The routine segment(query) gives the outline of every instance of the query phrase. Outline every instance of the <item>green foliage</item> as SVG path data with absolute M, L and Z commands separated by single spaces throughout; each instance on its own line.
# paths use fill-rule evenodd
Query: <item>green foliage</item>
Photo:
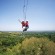
M 0 32 L 0 55 L 55 55 L 55 32 L 23 32 L 25 33 L 19 32 Z
M 17 32 L 0 32 L 0 53 L 1 53 L 1 55 L 4 55 L 4 54 L 6 55 L 4 52 L 6 52 L 8 47 L 9 48 L 12 49 L 14 46 L 16 46 L 18 43 L 21 43 L 24 38 L 23 37 L 20 37 L 20 33 L 17 33 Z M 7 53 L 8 54 L 8 52 Z M 4 53 L 4 54 L 3 53 Z
M 27 38 L 22 42 L 21 55 L 54 55 L 55 54 L 54 50 L 55 52 L 55 43 L 46 38 L 37 38 L 33 37 L 29 39 Z

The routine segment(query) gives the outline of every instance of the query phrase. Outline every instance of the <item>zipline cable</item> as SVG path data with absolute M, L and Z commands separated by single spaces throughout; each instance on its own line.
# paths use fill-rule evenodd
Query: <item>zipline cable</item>
M 24 21 L 26 21 L 26 16 L 27 12 L 28 0 L 24 0 L 23 11 Z

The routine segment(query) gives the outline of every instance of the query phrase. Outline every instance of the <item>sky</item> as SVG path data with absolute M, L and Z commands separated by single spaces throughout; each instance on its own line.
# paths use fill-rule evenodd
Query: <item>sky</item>
M 55 31 L 55 0 L 28 0 L 28 4 L 27 9 L 26 18 L 29 22 L 29 27 L 28 31 Z M 0 31 L 22 31 L 22 27 L 19 21 L 17 20 L 20 19 L 21 21 L 24 20 L 23 14 L 23 10 L 24 0 L 0 0 Z M 25 0 L 25 1 L 26 1 L 27 0 Z

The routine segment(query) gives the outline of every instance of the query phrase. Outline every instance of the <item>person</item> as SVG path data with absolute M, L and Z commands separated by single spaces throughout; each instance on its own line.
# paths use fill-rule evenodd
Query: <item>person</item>
M 22 24 L 22 28 L 25 27 L 25 22 L 23 21 L 20 23 Z
M 18 20 L 22 25 L 22 29 L 25 25 L 25 21 L 23 21 L 21 22 L 18 18 Z
M 23 32 L 26 31 L 27 31 L 28 27 L 29 29 L 28 21 L 24 22 L 26 21 L 22 21 L 22 23 L 20 20 L 18 21 L 22 24 Z
M 28 29 L 29 28 L 29 24 L 27 20 L 25 25 Z
M 25 30 L 26 32 L 29 27 L 28 21 L 26 21 L 25 25 L 25 29 L 24 27 L 23 32 L 24 32 Z

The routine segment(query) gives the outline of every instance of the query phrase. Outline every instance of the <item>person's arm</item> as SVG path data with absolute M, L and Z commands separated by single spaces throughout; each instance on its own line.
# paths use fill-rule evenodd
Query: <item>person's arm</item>
M 21 23 L 22 23 L 19 19 L 17 20 Z

